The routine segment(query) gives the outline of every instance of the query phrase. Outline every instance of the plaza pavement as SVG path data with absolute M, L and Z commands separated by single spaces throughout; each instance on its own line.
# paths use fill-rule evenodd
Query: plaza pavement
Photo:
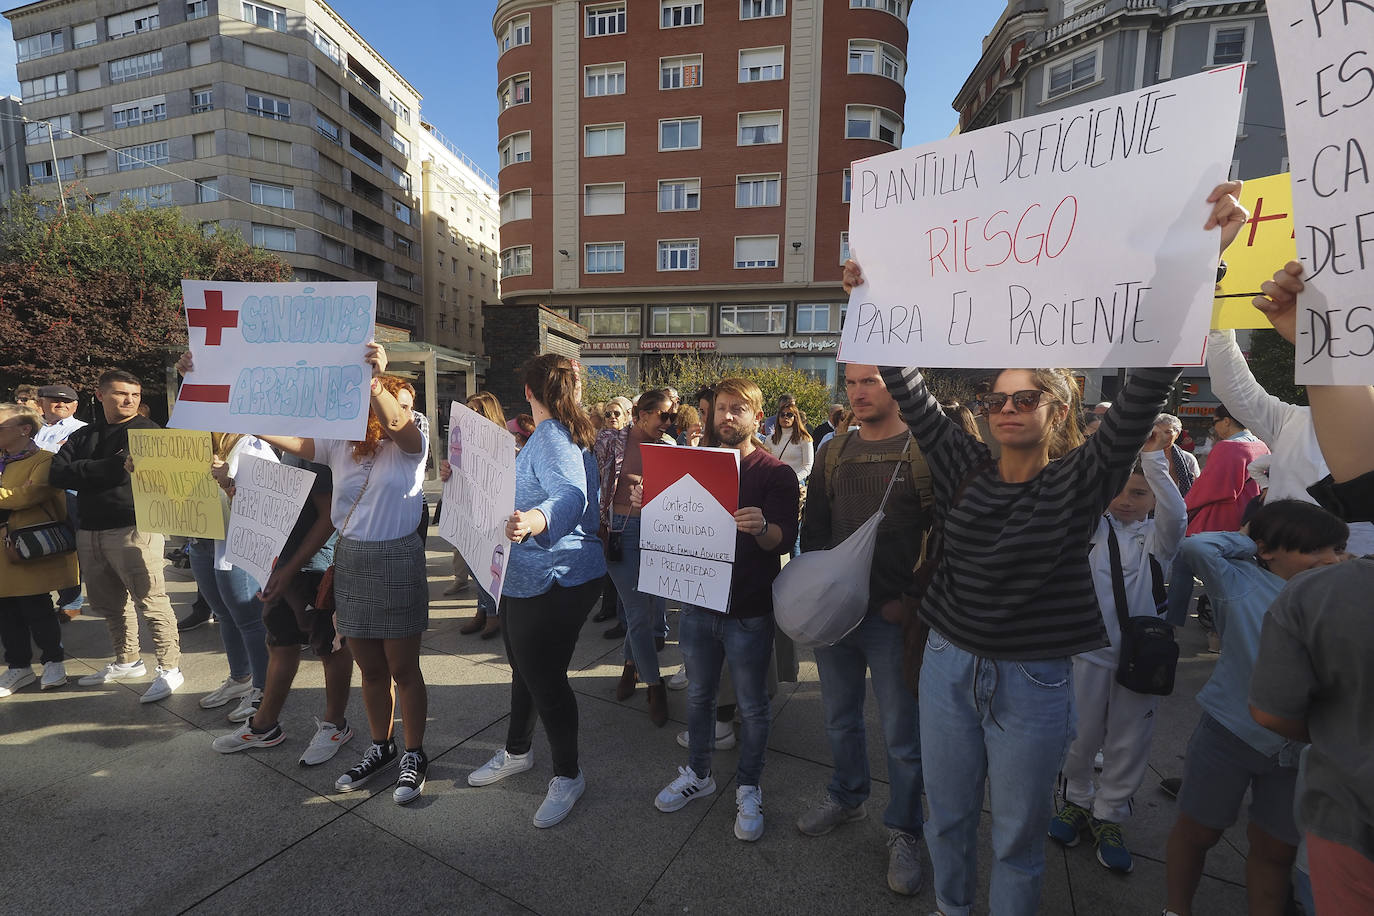
M 926 914 L 935 908 L 929 879 L 916 899 L 898 896 L 886 888 L 885 762 L 874 700 L 868 697 L 869 754 L 875 779 L 868 818 L 813 840 L 794 829 L 798 813 L 821 798 L 831 770 L 816 668 L 810 652 L 802 653 L 800 683 L 781 685 L 763 780 L 767 832 L 757 844 L 741 843 L 732 835 L 735 750 L 716 754 L 717 793 L 670 815 L 659 813 L 651 800 L 687 757 L 673 739 L 685 722 L 685 692 L 669 692 L 671 722 L 661 730 L 649 723 L 643 687 L 624 704 L 613 699 L 621 662 L 620 644 L 601 638 L 607 624 L 586 624 L 571 666 L 581 714 L 581 754 L 588 790 L 567 821 L 549 830 L 530 824 L 552 774 L 542 729 L 536 734 L 535 769 L 484 789 L 468 788 L 465 777 L 501 746 L 507 725 L 509 671 L 500 641 L 460 635 L 456 628 L 474 612 L 474 591 L 445 600 L 450 555 L 430 529 L 431 627 L 423 641 L 422 664 L 429 687 L 428 780 L 423 797 L 404 809 L 392 803 L 390 783 L 347 795 L 333 793 L 332 781 L 366 749 L 367 731 L 356 683 L 347 712 L 358 735 L 331 763 L 306 769 L 296 762 L 323 708 L 321 668 L 307 654 L 282 720 L 288 740 L 274 748 L 220 756 L 209 743 L 230 728 L 225 709 L 202 710 L 196 702 L 228 672 L 213 624 L 182 635 L 186 684 L 164 703 L 139 704 L 146 681 L 82 689 L 74 681 L 107 663 L 110 644 L 103 621 L 84 615 L 65 627 L 70 685 L 40 694 L 36 684 L 0 702 L 0 820 L 9 836 L 0 870 L 0 914 L 152 914 L 471 913 L 606 914 Z M 1088 843 L 1066 851 L 1050 841 L 1041 913 L 1158 916 L 1164 900 L 1164 847 L 1176 806 L 1156 788 L 1159 776 L 1182 774 L 1183 751 L 1200 712 L 1192 699 L 1214 663 L 1195 625 L 1184 631 L 1178 690 L 1161 705 L 1149 773 L 1125 832 L 1137 862 L 1132 876 L 1114 876 L 1098 865 Z M 1244 820 L 1211 854 L 1196 906 L 1200 912 L 1221 916 L 1244 913 Z M 980 845 L 979 912 L 986 912 L 989 841 L 985 814 Z M 195 589 L 179 572 L 168 580 L 179 615 L 185 613 Z M 674 642 L 661 654 L 666 676 L 681 662 Z

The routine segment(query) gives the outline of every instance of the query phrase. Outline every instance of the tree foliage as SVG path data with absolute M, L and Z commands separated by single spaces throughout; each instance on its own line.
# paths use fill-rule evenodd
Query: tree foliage
M 120 208 L 103 214 L 72 207 L 66 216 L 32 197 L 16 195 L 0 218 L 0 372 L 0 388 L 9 389 L 19 384 L 67 383 L 88 392 L 100 374 L 110 368 L 122 368 L 142 378 L 147 396 L 163 391 L 166 361 L 187 344 L 180 286 L 182 279 L 279 282 L 292 280 L 291 266 L 271 253 L 250 247 L 237 234 L 219 233 L 206 237 L 196 223 L 184 220 L 178 208 L 137 209 L 127 200 Z

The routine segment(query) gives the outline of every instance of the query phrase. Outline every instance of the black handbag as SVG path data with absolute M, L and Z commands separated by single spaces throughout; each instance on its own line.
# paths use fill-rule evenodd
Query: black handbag
M 1172 626 L 1161 616 L 1168 607 L 1162 568 L 1153 556 L 1149 557 L 1153 586 L 1156 615 L 1130 616 L 1128 612 L 1119 543 L 1109 519 L 1108 524 L 1108 543 L 1113 581 L 1113 590 L 1121 636 L 1116 680 L 1118 684 L 1134 692 L 1148 695 L 1167 696 L 1173 692 L 1179 653 Z
M 74 532 L 65 521 L 55 521 L 45 507 L 41 507 L 49 517 L 49 521 L 17 528 L 11 526 L 9 522 L 10 513 L 7 513 L 2 523 L 5 529 L 4 547 L 11 562 L 21 563 L 39 560 L 74 552 L 77 548 Z

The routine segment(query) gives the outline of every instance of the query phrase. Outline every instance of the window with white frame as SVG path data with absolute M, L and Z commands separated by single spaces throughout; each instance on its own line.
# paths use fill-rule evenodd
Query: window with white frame
M 403 254 L 408 258 L 415 259 L 414 248 L 414 244 L 410 239 L 398 234 L 393 234 L 393 241 L 395 250 Z
M 168 147 L 168 140 L 126 147 L 117 150 L 117 171 L 125 171 L 146 168 L 151 166 L 167 164 L 169 160 Z
M 870 74 L 881 75 L 901 83 L 904 78 L 906 66 L 905 56 L 896 48 L 883 42 L 868 40 L 850 40 L 848 46 L 848 72 L 852 74 Z
M 626 68 L 624 62 L 589 65 L 585 67 L 584 96 L 591 97 L 625 94 L 626 88 Z
M 340 46 L 326 33 L 313 23 L 311 23 L 311 29 L 314 46 L 323 54 L 334 63 L 340 66 L 344 66 L 344 58 Z
M 846 109 L 846 139 L 869 139 L 878 140 L 900 148 L 903 127 L 901 119 L 895 114 L 887 110 L 873 106 L 849 105 Z
M 699 87 L 702 82 L 702 54 L 660 58 L 660 89 L 667 90 Z
M 340 203 L 324 195 L 320 195 L 320 212 L 323 217 L 331 221 L 342 225 L 344 221 L 344 208 Z
M 690 239 L 658 240 L 658 271 L 674 271 L 697 270 L 698 266 L 699 239 Z
M 781 45 L 776 47 L 745 49 L 739 51 L 739 82 L 751 82 L 781 80 L 784 76 L 784 49 Z
M 209 15 L 208 4 L 208 0 L 190 0 L 186 5 L 186 19 L 189 21 L 205 17 Z
M 532 217 L 532 190 L 527 188 L 509 192 L 500 198 L 500 220 L 502 225 L 515 220 L 528 219 Z
M 346 246 L 340 241 L 321 234 L 320 238 L 321 254 L 324 258 L 333 262 L 343 264 L 347 262 Z
M 526 245 L 503 249 L 500 256 L 501 260 L 501 273 L 503 277 L 522 275 L 529 275 L 532 271 L 532 246 Z
M 531 40 L 531 17 L 526 14 L 510 19 L 502 28 L 498 37 L 498 49 L 501 54 L 514 47 L 530 44 Z
M 701 148 L 701 117 L 666 119 L 659 121 L 659 151 L 666 151 Z
M 590 336 L 638 336 L 641 331 L 641 308 L 637 305 L 623 307 L 604 307 L 582 308 L 578 310 L 577 321 L 588 328 Z
M 589 184 L 584 186 L 584 215 L 591 216 L 623 214 L 625 210 L 625 183 L 606 183 L 604 184 Z
M 786 15 L 786 5 L 785 0 L 741 0 L 740 13 L 740 19 L 762 18 Z
M 774 207 L 779 205 L 781 176 L 778 172 L 773 174 L 743 175 L 737 177 L 736 186 L 736 208 Z
M 95 45 L 99 42 L 96 23 L 94 21 L 79 24 L 73 27 L 73 48 L 81 48 Z
M 782 143 L 782 111 L 741 112 L 738 117 L 738 146 Z
M 1045 67 L 1044 99 L 1054 98 L 1095 83 L 1100 77 L 1100 44 L 1071 58 L 1052 63 Z
M 666 305 L 650 307 L 650 334 L 654 336 L 701 336 L 709 333 L 710 307 L 705 305 Z
M 63 72 L 33 79 L 21 81 L 21 96 L 24 103 L 64 96 L 69 93 L 67 75 Z
M 401 222 L 407 225 L 411 225 L 413 221 L 413 210 L 407 205 L 398 200 L 393 200 L 392 205 L 393 215 Z
M 527 131 L 513 134 L 502 140 L 498 147 L 499 160 L 502 168 L 513 163 L 530 161 L 532 157 L 531 148 L 531 133 Z
M 847 168 L 843 170 L 842 181 L 842 202 L 847 203 L 851 203 L 852 183 L 852 176 L 851 169 Z
M 257 93 L 251 90 L 246 90 L 246 105 L 248 113 L 265 118 L 280 120 L 289 120 L 291 111 L 289 100 L 279 98 Z
M 219 189 L 217 177 L 201 178 L 197 183 L 196 190 L 196 203 L 211 203 L 219 200 Z
M 658 211 L 663 212 L 700 210 L 700 187 L 701 183 L 699 178 L 678 178 L 676 179 L 663 179 L 658 182 Z
M 840 233 L 840 245 L 839 264 L 843 265 L 850 258 L 849 243 L 849 233 L 847 230 Z
M 25 143 L 30 144 L 49 141 L 49 131 L 51 130 L 53 140 L 69 139 L 72 135 L 72 114 L 52 116 L 42 121 L 24 123 Z
M 166 183 L 151 186 L 121 190 L 118 194 L 122 200 L 128 200 L 133 202 L 135 206 L 152 208 L 172 205 L 172 196 L 171 185 Z
M 30 182 L 36 184 L 54 181 L 53 160 L 49 158 L 28 164 Z M 62 181 L 68 181 L 73 179 L 75 174 L 75 162 L 73 156 L 58 158 L 56 176 Z
M 295 229 L 270 225 L 254 223 L 251 228 L 252 234 L 252 244 L 256 247 L 282 251 L 296 251 Z
M 531 98 L 530 94 L 531 78 L 530 73 L 523 73 L 511 77 L 502 82 L 498 88 L 498 93 L 499 112 L 503 112 L 513 106 L 530 102 Z
M 165 120 L 167 116 L 164 95 L 150 98 L 112 105 L 112 124 L 115 129 L 146 123 Z
M 192 114 L 208 112 L 214 109 L 214 100 L 213 87 L 210 86 L 193 89 L 191 93 L 191 110 Z
M 254 180 L 250 182 L 251 203 L 260 205 L 294 209 L 294 188 L 288 186 Z
M 1210 29 L 1208 67 L 1218 67 L 1248 61 L 1251 47 L 1251 23 L 1232 23 L 1214 24 Z
M 741 269 L 772 268 L 778 267 L 778 252 L 779 238 L 776 234 L 766 236 L 737 236 L 734 240 L 734 268 Z
M 116 83 L 149 76 L 161 72 L 163 68 L 163 50 L 158 50 L 111 61 L 109 65 L 110 81 Z
M 768 304 L 764 305 L 721 305 L 720 310 L 720 335 L 751 334 L 782 334 L 786 332 L 786 320 L 787 306 L 783 304 Z
M 625 124 L 615 124 L 589 125 L 584 128 L 584 155 L 590 157 L 599 156 L 620 155 L 625 153 Z
M 621 3 L 585 7 L 585 37 L 594 37 L 624 33 L 626 29 L 626 3 Z
M 107 37 L 112 40 L 159 28 L 159 12 L 156 4 L 112 15 L 106 17 Z
M 795 332 L 799 334 L 808 333 L 829 333 L 830 329 L 831 308 L 828 303 L 808 304 L 797 304 Z
M 586 273 L 620 273 L 625 271 L 624 262 L 625 247 L 624 242 L 596 242 L 585 244 L 585 260 L 584 269 Z
M 15 41 L 18 61 L 23 62 L 37 59 L 63 52 L 65 48 L 65 35 L 61 30 L 40 33 Z
M 680 0 L 661 0 L 661 28 L 671 28 L 696 25 L 702 24 L 704 3 L 700 0 L 684 2 Z
M 411 112 L 408 106 L 395 96 L 389 94 L 387 104 L 389 109 L 393 111 L 397 118 L 407 124 L 411 123 Z
M 318 133 L 335 143 L 341 143 L 341 134 L 339 125 L 328 118 L 317 112 L 315 115 L 315 125 Z
M 907 12 L 907 0 L 850 0 L 850 8 L 857 9 L 861 8 L 882 10 L 904 20 Z
M 410 145 L 404 138 L 397 134 L 393 133 L 390 138 L 391 146 L 408 159 L 410 155 Z
M 282 32 L 287 32 L 286 15 L 285 9 L 253 0 L 241 0 L 241 16 L 243 20 L 256 25 Z

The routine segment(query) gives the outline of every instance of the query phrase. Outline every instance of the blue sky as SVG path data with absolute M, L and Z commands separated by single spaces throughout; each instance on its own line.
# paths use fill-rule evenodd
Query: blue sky
M 422 93 L 422 115 L 494 177 L 496 170 L 496 46 L 490 25 L 494 3 L 471 0 L 395 0 L 385 3 L 333 0 L 333 7 Z M 946 136 L 957 122 L 950 101 L 979 57 L 982 38 L 1006 6 L 1003 0 L 918 0 L 911 14 L 904 145 L 909 147 Z M 7 21 L 0 17 L 0 93 L 18 94 L 14 48 Z

